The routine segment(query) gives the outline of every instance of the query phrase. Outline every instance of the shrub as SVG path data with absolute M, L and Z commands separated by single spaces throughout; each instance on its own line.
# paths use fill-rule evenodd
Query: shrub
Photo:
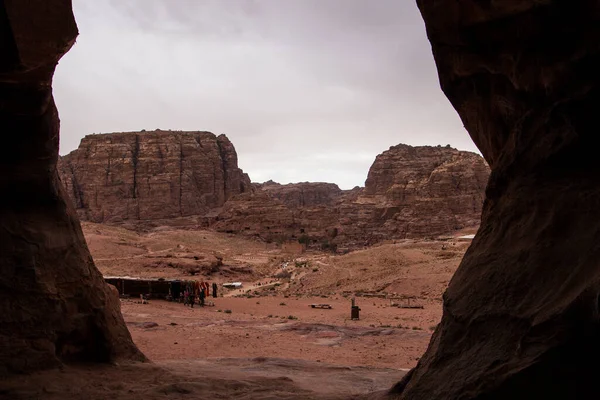
M 331 243 L 327 240 L 326 240 L 321 243 L 321 250 L 324 251 L 330 251 L 334 253 L 337 251 L 337 244 L 333 243 Z
M 291 272 L 287 271 L 284 270 L 277 273 L 277 274 L 273 276 L 278 279 L 287 279 L 291 278 Z
M 286 306 L 286 303 L 284 302 L 282 302 L 278 305 L 282 306 Z
M 232 312 L 232 310 L 228 309 L 227 309 L 223 311 L 225 312 L 223 313 L 231 314 Z
M 310 244 L 310 239 L 308 235 L 304 234 L 305 235 L 301 235 L 298 239 L 298 242 L 307 246 Z
M 303 267 L 307 267 L 308 266 L 308 262 L 306 261 L 295 261 L 295 267 L 299 268 Z
M 292 320 L 297 320 L 298 318 L 298 317 L 291 315 L 290 314 L 287 318 L 287 319 Z

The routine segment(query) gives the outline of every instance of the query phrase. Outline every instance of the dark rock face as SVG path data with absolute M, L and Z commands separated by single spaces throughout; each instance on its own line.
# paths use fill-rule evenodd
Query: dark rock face
M 51 81 L 57 61 L 73 44 L 78 32 L 68 0 L 48 2 L 44 0 L 18 1 L 0 1 L 0 129 L 4 134 L 0 158 L 0 189 L 3 194 L 0 200 L 0 375 L 12 372 L 23 372 L 57 365 L 63 360 L 107 361 L 121 357 L 144 359 L 133 343 L 121 316 L 118 299 L 111 291 L 94 265 L 73 208 L 67 200 L 56 170 L 58 154 L 59 119 L 52 95 Z
M 232 144 L 225 135 L 216 136 L 209 132 L 170 132 L 157 130 L 152 132 L 136 132 L 89 135 L 83 138 L 78 149 L 61 158 L 59 165 L 59 173 L 68 193 L 76 207 L 79 217 L 84 220 L 113 223 L 128 220 L 158 220 L 206 214 L 209 210 L 220 207 L 232 196 L 247 191 L 250 187 L 250 178 L 237 166 L 237 154 Z
M 600 1 L 527 1 L 483 2 L 447 0 L 418 0 L 438 68 L 442 88 L 460 115 L 471 136 L 492 168 L 479 232 L 445 293 L 443 318 L 418 366 L 392 391 L 403 399 L 594 399 L 600 397 L 596 364 L 600 354 L 598 339 L 600 332 L 599 302 L 600 290 L 598 206 L 600 202 L 600 159 L 597 155 L 597 111 L 600 107 Z

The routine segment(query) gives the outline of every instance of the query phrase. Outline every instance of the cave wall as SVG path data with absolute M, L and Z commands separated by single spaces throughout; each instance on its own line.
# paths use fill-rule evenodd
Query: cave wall
M 120 313 L 118 299 L 104 282 L 91 257 L 72 206 L 67 200 L 56 170 L 59 138 L 59 118 L 52 94 L 52 76 L 58 60 L 74 44 L 77 33 L 70 0 L 0 0 L 0 130 L 3 142 L 0 148 L 0 276 L 0 375 L 13 372 L 25 372 L 57 365 L 64 361 L 110 361 L 121 357 L 142 360 L 142 356 L 133 343 Z
M 418 0 L 438 69 L 442 89 L 459 114 L 467 130 L 492 168 L 479 231 L 444 295 L 443 318 L 433 336 L 428 349 L 417 365 L 391 392 L 392 396 L 410 400 L 459 399 L 577 399 L 600 398 L 600 386 L 595 381 L 599 356 L 600 242 L 600 159 L 598 155 L 597 112 L 600 108 L 600 0 L 567 1 L 537 0 L 520 1 Z

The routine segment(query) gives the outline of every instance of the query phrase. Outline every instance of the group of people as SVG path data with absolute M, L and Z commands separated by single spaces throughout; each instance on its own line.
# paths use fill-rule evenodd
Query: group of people
M 217 298 L 217 284 L 215 283 L 210 284 L 209 282 L 201 281 L 182 281 L 183 291 L 183 299 L 184 305 L 189 305 L 192 309 L 197 299 L 200 306 L 204 307 L 206 299 L 210 296 L 210 291 L 212 285 L 212 297 Z

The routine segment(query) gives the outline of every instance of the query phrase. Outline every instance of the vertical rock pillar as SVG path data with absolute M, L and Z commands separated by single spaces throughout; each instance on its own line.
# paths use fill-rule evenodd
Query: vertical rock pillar
M 121 316 L 118 299 L 109 289 L 93 262 L 71 205 L 67 201 L 56 170 L 59 138 L 59 119 L 52 95 L 52 76 L 59 59 L 74 44 L 78 31 L 72 12 L 70 0 L 0 0 L 0 132 L 2 139 L 0 156 L 0 374 L 29 371 L 54 366 L 65 360 L 106 362 L 120 357 L 144 359 L 135 346 Z
M 426 352 L 417 365 L 391 392 L 403 399 L 418 400 L 453 399 L 577 399 L 600 398 L 597 361 L 600 357 L 600 168 L 598 124 L 600 95 L 600 1 L 533 1 L 418 0 L 436 61 L 442 89 L 458 112 L 467 130 L 492 168 L 480 229 L 445 293 L 443 316 Z

